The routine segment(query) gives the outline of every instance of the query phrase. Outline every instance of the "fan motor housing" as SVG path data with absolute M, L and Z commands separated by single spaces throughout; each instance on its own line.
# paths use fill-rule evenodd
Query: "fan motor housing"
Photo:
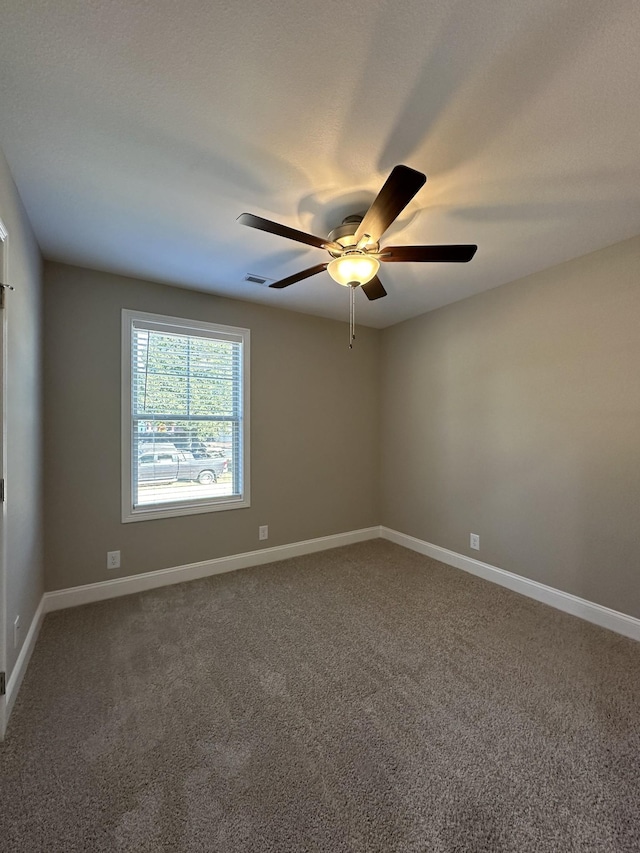
M 363 219 L 362 215 L 350 215 L 345 218 L 342 223 L 331 231 L 328 236 L 329 240 L 341 244 L 344 248 L 355 247 L 357 242 L 354 235 Z M 377 243 L 372 243 L 367 245 L 367 250 L 377 251 L 379 247 Z M 332 256 L 338 257 L 339 253 L 329 250 Z

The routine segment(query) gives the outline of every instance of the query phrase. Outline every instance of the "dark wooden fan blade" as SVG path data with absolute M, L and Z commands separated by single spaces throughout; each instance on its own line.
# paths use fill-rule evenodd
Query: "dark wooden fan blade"
M 362 289 L 369 300 L 373 300 L 378 299 L 387 295 L 386 291 L 378 277 L 374 276 L 369 282 L 361 286 Z
M 323 271 L 327 268 L 328 263 L 323 263 L 310 268 L 273 283 L 268 286 L 271 288 L 282 289 L 307 278 Z
M 433 246 L 410 246 L 386 247 L 380 251 L 379 259 L 383 262 L 467 262 L 471 260 L 477 251 L 477 245 L 435 245 Z
M 426 175 L 403 165 L 397 165 L 392 171 L 378 195 L 365 215 L 356 232 L 356 240 L 360 240 L 365 235 L 369 235 L 374 242 L 378 242 L 382 235 L 411 200 L 427 180 Z
M 341 252 L 343 247 L 338 244 L 297 230 L 258 216 L 248 213 L 243 213 L 237 218 L 240 223 L 248 226 L 316 247 Z

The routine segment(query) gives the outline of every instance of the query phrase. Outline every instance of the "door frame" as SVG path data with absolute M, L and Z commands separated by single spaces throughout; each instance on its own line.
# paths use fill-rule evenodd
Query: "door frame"
M 0 221 L 0 309 L 0 478 L 5 479 L 5 498 L 0 504 L 0 672 L 5 672 L 5 691 L 7 686 L 6 609 L 6 556 L 7 552 L 6 537 L 7 530 L 6 517 L 7 512 L 6 493 L 6 468 L 7 446 L 6 436 L 7 392 L 7 324 L 8 259 L 9 251 L 8 231 L 1 218 Z M 0 695 L 0 739 L 4 738 L 6 727 L 6 695 Z

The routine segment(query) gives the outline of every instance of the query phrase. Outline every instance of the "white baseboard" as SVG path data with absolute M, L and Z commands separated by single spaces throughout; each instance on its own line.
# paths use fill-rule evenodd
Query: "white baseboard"
M 45 613 L 43 596 L 35 613 L 21 649 L 6 686 L 6 701 L 4 725 L 5 729 L 10 716 L 37 640 Z M 4 730 L 1 735 L 4 737 Z
M 474 559 L 383 526 L 377 526 L 214 559 L 122 578 L 45 593 L 34 616 L 26 638 L 7 685 L 4 721 L 0 719 L 0 726 L 7 723 L 34 648 L 44 616 L 48 612 L 116 597 L 299 556 L 381 537 L 446 564 L 465 571 L 640 642 L 640 620 L 630 616 Z M 4 735 L 4 731 L 0 731 L 0 740 Z
M 45 613 L 183 582 L 308 554 L 380 537 L 380 527 L 372 527 L 229 556 L 171 568 L 45 593 L 43 598 Z
M 510 572 L 397 531 L 381 526 L 380 531 L 381 537 L 446 564 L 470 573 L 590 622 L 640 642 L 640 620 L 631 616 Z
M 382 526 L 377 526 L 200 562 L 46 593 L 35 617 L 8 686 L 6 699 L 9 705 L 13 679 L 19 675 L 18 686 L 24 673 L 44 613 L 201 578 L 217 574 L 269 563 L 380 537 L 459 569 L 475 575 L 595 624 L 636 640 L 640 641 L 640 620 L 631 616 L 450 550 Z

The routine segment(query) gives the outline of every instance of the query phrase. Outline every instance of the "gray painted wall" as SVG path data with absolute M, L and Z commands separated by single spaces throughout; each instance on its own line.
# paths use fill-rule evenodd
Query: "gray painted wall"
M 8 294 L 6 302 L 8 348 L 6 371 L 7 382 L 6 515 L 6 627 L 7 677 L 11 673 L 43 592 L 42 464 L 41 260 L 39 251 L 4 157 L 0 151 L 0 217 L 8 231 L 8 280 L 16 289 Z M 21 629 L 18 647 L 14 647 L 13 622 L 16 615 L 20 616 Z
M 386 329 L 382 336 L 382 524 L 403 532 L 640 618 L 640 241 L 639 237 Z M 481 551 L 469 550 L 469 532 L 480 534 Z
M 381 331 L 360 328 L 355 351 L 347 351 L 345 324 L 58 264 L 46 264 L 45 388 L 47 589 L 57 589 L 383 523 L 390 527 L 640 618 L 638 506 L 640 502 L 640 335 L 637 328 L 640 315 L 640 237 Z M 120 520 L 120 311 L 122 306 L 252 328 L 252 505 L 250 509 L 123 525 Z M 105 569 L 106 550 L 122 549 L 122 568 L 113 574 Z M 258 543 L 257 525 L 270 524 L 270 541 Z M 469 532 L 481 535 L 481 551 L 469 549 Z
M 348 351 L 347 324 L 124 277 L 52 263 L 45 264 L 45 404 L 46 588 L 54 590 L 332 534 L 379 524 L 379 464 L 379 331 L 360 327 L 354 351 Z M 251 328 L 251 508 L 126 524 L 120 522 L 120 327 L 122 307 Z M 107 572 L 106 551 L 117 549 L 122 551 L 121 570 Z M 269 524 L 269 541 L 258 542 L 258 525 Z

